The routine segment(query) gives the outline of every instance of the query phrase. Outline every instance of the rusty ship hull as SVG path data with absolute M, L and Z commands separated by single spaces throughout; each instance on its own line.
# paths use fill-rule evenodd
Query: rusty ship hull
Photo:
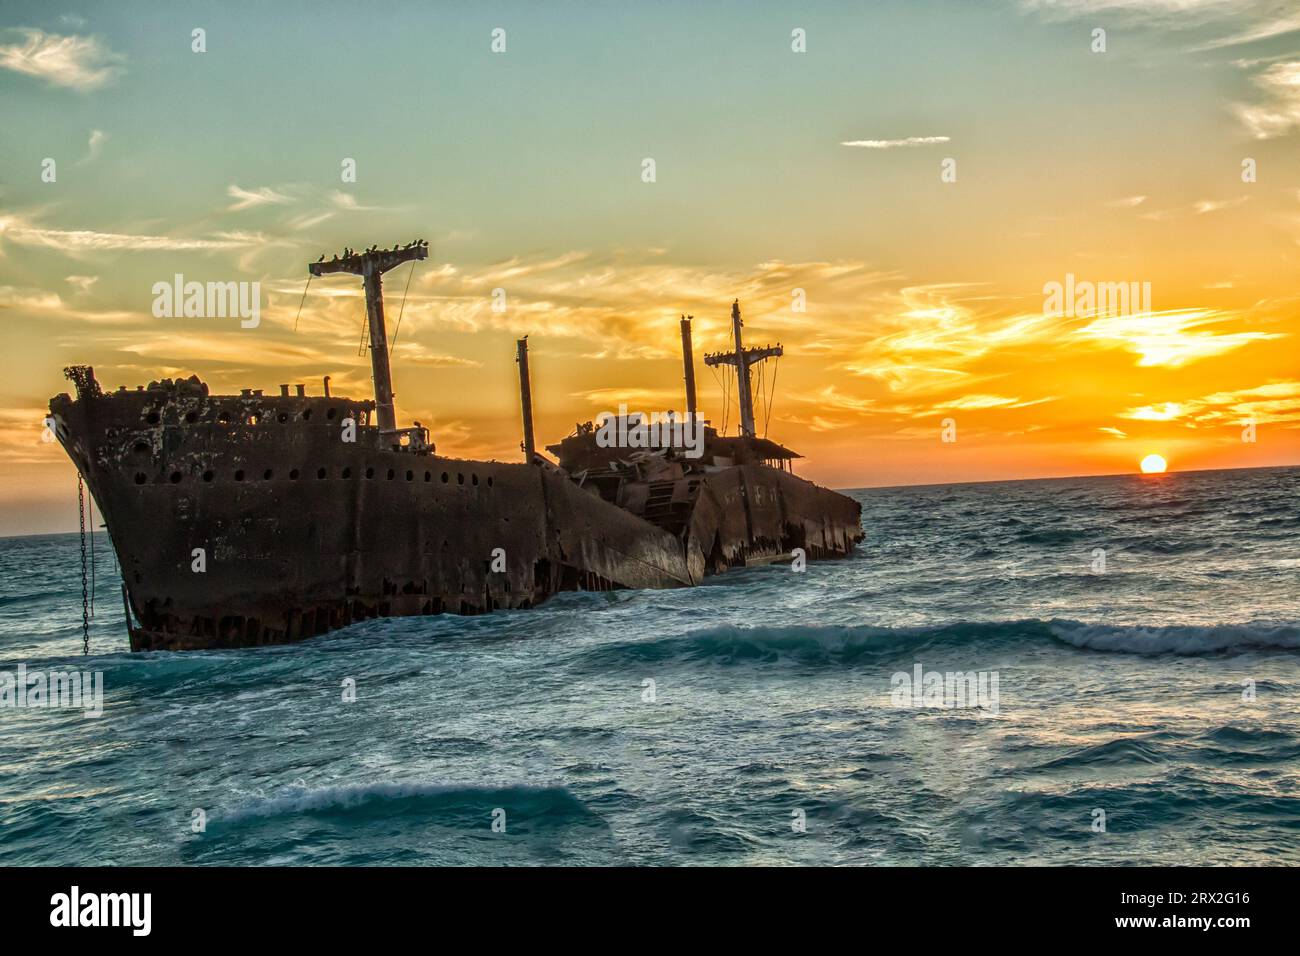
M 54 432 L 84 478 L 106 525 L 121 568 L 132 651 L 243 647 L 297 641 L 367 618 L 533 607 L 559 591 L 691 586 L 706 575 L 787 555 L 799 547 L 811 558 L 845 556 L 862 536 L 857 502 L 759 462 L 656 482 L 625 481 L 621 505 L 552 465 L 463 460 L 437 456 L 430 447 L 403 446 L 370 421 L 375 403 L 336 397 L 213 395 L 196 378 L 104 393 L 85 368 L 74 373 L 78 394 L 53 398 L 50 408 Z M 355 440 L 340 438 L 351 421 Z

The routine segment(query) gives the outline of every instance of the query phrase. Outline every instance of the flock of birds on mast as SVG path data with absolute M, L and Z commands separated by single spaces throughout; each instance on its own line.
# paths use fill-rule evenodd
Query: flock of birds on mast
M 390 249 L 380 250 L 376 244 L 362 251 L 354 250 L 346 246 L 341 257 L 337 254 L 329 261 L 336 262 L 353 258 L 358 256 L 371 254 L 378 251 L 391 252 L 397 252 L 419 247 L 427 247 L 427 240 L 418 239 L 403 245 L 396 244 Z M 325 262 L 325 255 L 323 254 L 316 262 Z

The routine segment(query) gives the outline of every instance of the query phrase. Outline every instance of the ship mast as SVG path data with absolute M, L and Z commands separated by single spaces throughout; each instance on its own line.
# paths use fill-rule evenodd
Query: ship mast
M 523 433 L 521 449 L 524 453 L 526 463 L 534 465 L 536 456 L 534 440 L 531 389 L 529 372 L 527 335 L 517 341 L 517 355 L 516 360 L 519 366 L 521 407 L 522 411 Z
M 309 265 L 309 275 L 318 276 L 334 273 L 347 273 L 361 276 L 365 293 L 377 418 L 381 434 L 397 432 L 382 293 L 382 274 L 407 261 L 426 259 L 428 246 L 424 240 L 417 240 L 404 246 L 386 250 L 372 248 L 360 253 L 346 248 L 343 254 L 328 261 L 322 260 Z
M 687 409 L 687 427 L 692 427 L 697 414 L 696 387 L 693 362 L 693 352 L 691 323 L 694 316 L 683 316 L 680 321 Z
M 731 365 L 737 369 L 737 385 L 741 435 L 747 437 L 756 437 L 751 384 L 751 367 L 767 358 L 783 356 L 782 346 L 744 349 L 742 341 L 742 323 L 738 300 L 733 302 L 731 313 L 735 351 L 706 354 L 704 361 L 708 366 Z

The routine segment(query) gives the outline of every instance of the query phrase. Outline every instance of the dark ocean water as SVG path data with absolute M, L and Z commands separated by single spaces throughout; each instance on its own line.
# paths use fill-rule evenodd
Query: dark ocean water
M 294 646 L 233 652 L 127 654 L 114 561 L 101 535 L 92 657 L 81 659 L 79 550 L 75 534 L 0 540 L 0 671 L 86 667 L 104 673 L 104 716 L 68 709 L 0 709 L 0 864 L 1264 864 L 1300 864 L 1300 468 L 858 491 L 868 539 L 851 560 L 735 571 L 694 590 L 563 595 L 536 611 L 369 622 Z M 997 707 L 902 707 L 891 699 L 891 677 L 922 671 L 997 673 Z M 206 814 L 206 832 L 192 832 L 195 809 Z M 346 679 L 355 680 L 356 702 L 342 701 Z M 493 832 L 494 811 L 504 811 L 505 832 Z

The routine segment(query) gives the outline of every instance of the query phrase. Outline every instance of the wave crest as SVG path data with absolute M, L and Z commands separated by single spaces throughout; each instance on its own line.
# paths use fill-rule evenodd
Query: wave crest
M 807 666 L 850 666 L 936 647 L 969 646 L 997 646 L 1054 641 L 1082 649 L 1114 653 L 1199 655 L 1254 649 L 1300 649 L 1300 625 L 1263 622 L 1204 625 L 1126 625 L 1083 622 L 1065 619 L 1022 619 L 1005 621 L 962 621 L 930 626 L 891 627 L 864 625 L 715 626 L 648 640 L 612 643 L 578 653 L 578 664 L 597 670 L 657 663 L 705 663 L 723 666 L 783 663 Z

